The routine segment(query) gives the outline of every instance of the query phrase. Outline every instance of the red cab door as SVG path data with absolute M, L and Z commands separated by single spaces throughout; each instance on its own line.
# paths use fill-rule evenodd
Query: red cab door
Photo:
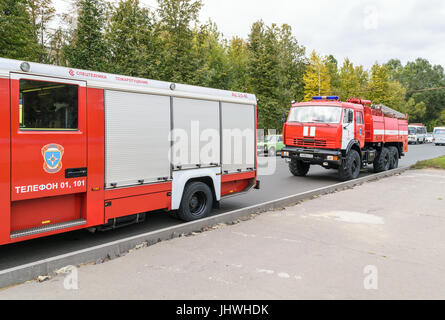
M 66 223 L 74 221 L 81 221 L 85 214 L 85 209 L 87 178 L 87 161 L 86 86 L 85 82 L 28 75 L 26 74 L 11 73 L 11 191 L 11 232 Z
M 360 143 L 361 148 L 363 148 L 365 144 L 365 131 L 364 116 L 362 111 L 357 111 L 355 112 L 356 116 L 356 126 L 355 135 L 356 135 L 355 139 L 359 141 Z

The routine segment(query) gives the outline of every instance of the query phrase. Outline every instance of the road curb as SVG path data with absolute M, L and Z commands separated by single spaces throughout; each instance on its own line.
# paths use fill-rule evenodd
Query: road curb
M 42 260 L 0 271 L 0 288 L 3 288 L 35 279 L 40 276 L 45 275 L 54 275 L 56 270 L 69 265 L 76 265 L 100 262 L 116 258 L 124 255 L 141 244 L 152 245 L 162 241 L 171 239 L 194 232 L 200 232 L 204 228 L 209 227 L 223 223 L 231 223 L 240 219 L 250 217 L 251 215 L 282 208 L 296 204 L 304 200 L 330 193 L 343 190 L 368 182 L 399 174 L 411 168 L 405 167 L 381 173 L 371 175 L 354 180 L 312 190 L 259 204 L 214 216 L 198 221 L 178 225 L 127 238 L 101 245 Z

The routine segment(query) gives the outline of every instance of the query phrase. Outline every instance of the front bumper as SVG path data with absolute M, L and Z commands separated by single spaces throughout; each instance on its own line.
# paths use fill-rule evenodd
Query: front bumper
M 327 167 L 336 167 L 340 165 L 342 161 L 343 157 L 341 151 L 337 150 L 309 148 L 294 147 L 286 146 L 281 151 L 281 157 L 284 158 L 300 160 L 306 163 L 315 164 L 321 165 Z

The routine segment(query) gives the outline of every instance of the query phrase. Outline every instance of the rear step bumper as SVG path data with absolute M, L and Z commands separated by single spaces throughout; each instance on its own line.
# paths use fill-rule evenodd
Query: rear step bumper
M 10 237 L 11 239 L 15 239 L 29 236 L 48 232 L 75 227 L 83 225 L 85 225 L 87 220 L 81 219 L 78 220 L 71 221 L 60 223 L 54 224 L 46 226 L 32 228 L 16 231 L 11 233 Z

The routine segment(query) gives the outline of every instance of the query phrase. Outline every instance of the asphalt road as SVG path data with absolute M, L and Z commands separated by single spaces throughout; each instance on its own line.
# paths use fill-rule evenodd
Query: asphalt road
M 0 247 L 0 270 L 5 269 L 75 251 L 155 230 L 182 223 L 163 212 L 156 212 L 149 215 L 145 223 L 109 232 L 92 234 L 87 231 L 83 230 L 37 239 Z M 338 183 L 336 170 L 327 170 L 317 166 L 311 167 L 307 177 L 293 177 L 289 172 L 286 162 L 279 158 L 259 158 L 259 169 L 261 184 L 261 190 L 255 190 L 247 194 L 227 199 L 221 202 L 221 210 L 216 210 L 213 214 L 218 214 L 257 204 L 295 194 Z M 429 144 L 410 146 L 408 154 L 399 163 L 400 167 L 412 165 L 418 161 L 445 155 L 445 148 Z M 372 174 L 372 165 L 370 170 L 363 170 L 362 175 Z

